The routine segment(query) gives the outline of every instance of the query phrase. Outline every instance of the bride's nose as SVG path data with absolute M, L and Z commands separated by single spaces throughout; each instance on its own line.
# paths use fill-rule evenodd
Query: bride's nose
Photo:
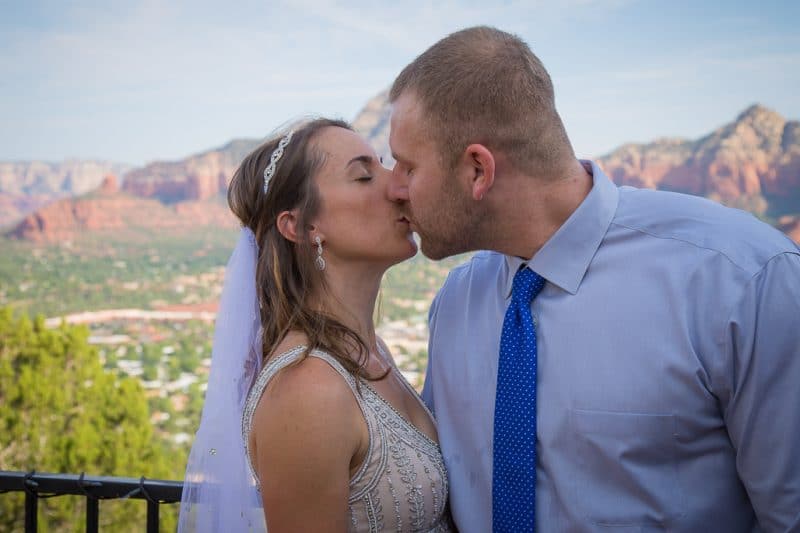
M 392 181 L 392 171 L 386 168 L 382 168 L 378 171 L 379 175 L 380 181 L 383 187 L 385 197 L 388 199 L 393 200 L 391 195 Z

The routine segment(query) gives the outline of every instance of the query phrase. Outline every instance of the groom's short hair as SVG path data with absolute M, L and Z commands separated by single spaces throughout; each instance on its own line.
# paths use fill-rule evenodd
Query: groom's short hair
M 427 134 L 439 148 L 444 166 L 452 168 L 467 146 L 473 142 L 504 152 L 519 171 L 543 168 L 558 161 L 566 155 L 573 156 L 572 149 L 560 118 L 555 109 L 553 84 L 545 67 L 522 39 L 515 35 L 488 26 L 479 26 L 458 31 L 440 40 L 406 66 L 393 83 L 388 97 L 392 103 L 408 91 L 420 104 Z

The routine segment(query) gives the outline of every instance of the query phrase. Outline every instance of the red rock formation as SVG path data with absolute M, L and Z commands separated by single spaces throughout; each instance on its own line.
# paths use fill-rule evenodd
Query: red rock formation
M 355 130 L 368 139 L 373 148 L 383 160 L 385 165 L 392 165 L 394 161 L 388 141 L 389 137 L 391 108 L 388 99 L 388 90 L 385 90 L 368 101 L 359 113 L 352 123 Z
M 597 160 L 615 182 L 636 187 L 666 189 L 704 196 L 759 214 L 767 213 L 773 216 L 789 213 L 800 213 L 800 122 L 786 120 L 778 114 L 762 106 L 754 105 L 744 111 L 732 122 L 697 140 L 675 139 L 660 139 L 648 144 L 628 144 Z M 353 122 L 355 129 L 366 136 L 378 153 L 389 165 L 392 161 L 388 144 L 389 122 L 389 105 L 385 91 L 369 101 Z
M 126 175 L 123 190 L 133 195 L 158 199 L 164 202 L 171 203 L 183 201 L 201 200 L 213 198 L 225 192 L 229 181 L 244 156 L 257 146 L 258 140 L 238 140 L 230 143 L 224 147 L 206 152 L 176 162 L 156 162 L 130 172 Z
M 204 226 L 235 227 L 234 217 L 223 203 L 218 201 L 206 201 L 188 202 L 167 206 L 154 199 L 140 198 L 109 191 L 112 184 L 109 180 L 108 188 L 100 194 L 94 194 L 78 199 L 64 199 L 53 203 L 28 216 L 7 235 L 13 238 L 42 242 L 52 242 L 71 239 L 88 232 L 114 231 L 118 233 L 143 229 L 163 231 L 192 231 Z
M 19 222 L 28 214 L 54 201 L 54 197 L 50 195 L 24 195 L 9 193 L 0 193 L 0 229 L 11 227 Z
M 0 162 L 0 228 L 5 228 L 17 223 L 26 215 L 41 207 L 61 198 L 86 194 L 96 189 L 106 175 L 110 173 L 118 174 L 126 171 L 130 166 L 111 162 L 84 160 L 67 160 L 57 163 L 37 161 L 9 162 Z
M 757 105 L 747 109 L 733 122 L 696 141 L 675 139 L 661 140 L 645 145 L 626 145 L 599 159 L 601 166 L 617 183 L 642 187 L 672 190 L 708 197 L 759 214 L 769 213 L 773 215 L 800 212 L 800 122 L 788 121 L 773 111 Z
M 649 144 L 628 144 L 599 159 L 600 164 L 617 183 L 679 191 L 708 197 L 760 214 L 766 213 L 774 217 L 800 214 L 800 122 L 786 120 L 776 113 L 760 106 L 752 106 L 731 123 L 698 140 L 662 139 Z M 19 238 L 49 240 L 91 229 L 112 229 L 121 231 L 125 227 L 141 227 L 191 230 L 208 224 L 229 225 L 233 227 L 236 223 L 220 197 L 241 160 L 259 144 L 258 140 L 236 140 L 223 147 L 174 162 L 157 162 L 127 173 L 120 194 L 115 179 L 107 176 L 99 190 L 87 197 L 78 200 L 57 202 L 31 215 L 18 225 L 12 233 Z M 353 123 L 385 158 L 386 164 L 391 164 L 387 142 L 389 125 L 387 95 L 381 94 L 369 102 Z M 5 197 L 0 186 L 0 226 L 8 225 L 7 213 L 18 213 L 17 198 Z M 0 185 L 15 183 L 11 171 L 0 165 Z M 781 225 L 797 240 L 797 223 L 793 222 Z M 35 166 L 28 166 L 26 172 L 32 173 Z
M 111 174 L 106 175 L 97 191 L 98 194 L 106 196 L 115 194 L 119 192 L 119 187 L 118 182 L 116 176 Z

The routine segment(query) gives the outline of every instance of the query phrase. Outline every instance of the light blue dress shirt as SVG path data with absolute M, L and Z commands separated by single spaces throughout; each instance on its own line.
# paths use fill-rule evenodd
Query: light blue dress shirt
M 718 532 L 800 531 L 800 250 L 787 237 L 748 214 L 688 195 L 615 186 L 595 164 L 584 163 L 595 177 L 588 197 L 528 264 L 548 281 L 532 305 L 538 338 L 537 526 L 539 532 L 633 531 Z M 423 397 L 437 417 L 439 436 L 450 479 L 452 512 L 461 533 L 491 532 L 492 434 L 500 333 L 514 274 L 524 260 L 491 252 L 479 252 L 466 264 L 452 270 L 430 310 L 429 364 Z

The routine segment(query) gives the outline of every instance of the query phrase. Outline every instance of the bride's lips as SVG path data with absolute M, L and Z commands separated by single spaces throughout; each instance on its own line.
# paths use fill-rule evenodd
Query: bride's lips
M 405 225 L 411 232 L 415 231 L 415 227 L 412 222 L 407 216 L 403 215 L 402 215 L 396 219 L 397 222 Z

